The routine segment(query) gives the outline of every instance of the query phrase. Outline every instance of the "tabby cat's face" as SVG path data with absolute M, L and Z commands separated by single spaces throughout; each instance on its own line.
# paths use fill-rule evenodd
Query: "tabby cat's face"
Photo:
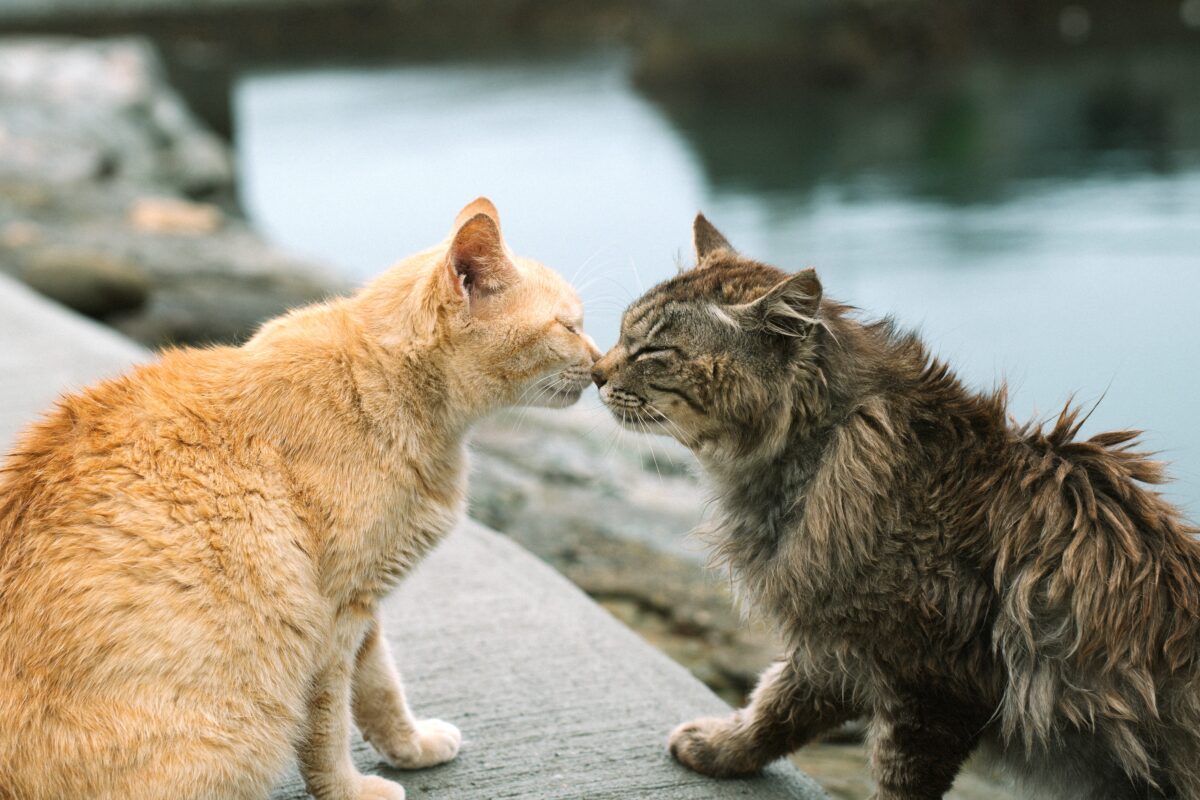
M 815 355 L 807 334 L 816 325 L 821 287 L 811 269 L 794 275 L 739 256 L 702 216 L 695 222 L 698 266 L 656 286 L 632 304 L 623 315 L 619 342 L 592 368 L 601 399 L 619 421 L 632 429 L 669 435 L 696 451 L 713 444 L 732 445 L 741 452 L 753 451 L 790 406 L 797 376 Z

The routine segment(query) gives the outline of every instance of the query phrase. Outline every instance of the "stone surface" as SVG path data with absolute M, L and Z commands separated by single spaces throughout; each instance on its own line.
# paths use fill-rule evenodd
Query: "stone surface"
M 130 210 L 129 219 L 135 230 L 146 233 L 202 235 L 215 232 L 222 225 L 222 212 L 217 206 L 207 203 L 197 203 L 175 198 L 159 198 L 149 197 L 138 200 Z
M 685 770 L 666 756 L 665 735 L 676 722 L 701 714 L 721 713 L 727 706 L 677 664 L 645 644 L 561 576 L 511 542 L 473 523 L 465 523 L 432 554 L 384 605 L 385 628 L 418 714 L 448 719 L 464 730 L 466 741 L 457 760 L 439 768 L 399 775 L 411 798 L 499 799 L 504 798 L 652 798 L 698 800 L 737 797 L 775 800 L 823 797 L 816 785 L 785 763 L 774 765 L 761 778 L 717 783 Z M 146 358 L 149 354 L 108 331 L 44 301 L 25 288 L 0 276 L 0 448 L 7 449 L 15 431 L 65 388 L 82 386 Z M 272 800 L 308 797 L 294 771 L 282 778 Z M 383 772 L 378 757 L 356 736 L 353 751 L 360 769 Z
M 563 578 L 506 539 L 474 525 L 466 525 L 450 537 L 403 585 L 385 607 L 389 637 L 416 713 L 450 720 L 464 731 L 465 743 L 458 759 L 442 767 L 409 774 L 378 770 L 404 783 L 410 798 L 662 798 L 813 798 L 823 796 L 811 782 L 777 764 L 761 779 L 721 782 L 706 779 L 677 766 L 665 752 L 665 737 L 676 721 L 698 714 L 721 713 L 726 706 L 674 662 L 644 644 Z M 367 745 L 355 740 L 355 759 L 362 769 L 377 769 L 379 760 Z M 305 797 L 294 775 L 273 797 L 280 799 Z
M 70 38 L 0 39 L 0 269 L 22 278 L 75 308 L 97 315 L 148 345 L 241 340 L 260 322 L 293 306 L 317 300 L 342 285 L 322 269 L 279 252 L 256 235 L 231 205 L 235 195 L 232 157 L 226 145 L 197 121 L 166 82 L 155 52 L 139 40 L 123 39 L 89 42 Z M 63 253 L 86 256 L 66 266 Z M 131 292 L 134 274 L 141 285 Z
M 46 248 L 30 258 L 20 276 L 24 282 L 42 294 L 90 317 L 103 318 L 114 314 L 135 312 L 145 304 L 150 288 L 148 279 L 141 270 L 130 264 L 119 261 L 106 254 L 86 251 Z

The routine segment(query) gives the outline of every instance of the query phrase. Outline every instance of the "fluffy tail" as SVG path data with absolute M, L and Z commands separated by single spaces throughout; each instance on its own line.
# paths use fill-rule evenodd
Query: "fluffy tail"
M 1145 735 L 1160 723 L 1158 693 L 1166 678 L 1194 664 L 1200 616 L 1200 547 L 1177 509 L 1147 486 L 1164 482 L 1164 465 L 1138 450 L 1139 431 L 1114 431 L 1075 441 L 1083 421 L 1077 408 L 1067 407 L 1048 431 L 1033 425 L 1020 429 L 1003 491 L 989 514 L 998 542 L 994 581 L 1002 601 L 994 645 L 1010 671 L 1002 711 L 1005 735 L 1022 737 L 1027 747 L 1056 738 L 1066 724 L 1102 735 L 1129 775 L 1151 780 L 1154 748 Z

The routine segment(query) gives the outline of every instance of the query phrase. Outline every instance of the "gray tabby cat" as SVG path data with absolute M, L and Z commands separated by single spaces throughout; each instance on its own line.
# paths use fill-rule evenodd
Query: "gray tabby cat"
M 970 391 L 910 333 L 899 332 L 890 321 L 863 323 L 846 306 L 828 300 L 813 270 L 789 274 L 739 255 L 701 215 L 694 227 L 697 266 L 653 288 L 625 312 L 619 344 L 595 365 L 593 376 L 611 413 L 629 427 L 671 435 L 693 451 L 714 483 L 720 509 L 711 531 L 715 555 L 730 568 L 748 605 L 772 618 L 784 635 L 788 651 L 762 678 L 748 706 L 727 718 L 693 720 L 671 733 L 670 750 L 685 766 L 715 777 L 749 774 L 846 720 L 867 716 L 879 800 L 924 800 L 943 797 L 969 753 L 985 747 L 1037 798 L 1200 798 L 1200 546 L 1176 509 L 1143 485 L 1162 481 L 1161 466 L 1132 450 L 1137 432 L 1109 432 L 1080 441 L 1078 412 L 1067 407 L 1049 430 L 1011 424 L 1003 390 L 987 396 Z

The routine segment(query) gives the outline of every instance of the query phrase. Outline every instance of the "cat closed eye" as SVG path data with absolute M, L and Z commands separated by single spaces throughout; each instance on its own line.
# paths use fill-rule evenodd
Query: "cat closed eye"
M 678 349 L 670 346 L 647 346 L 636 349 L 630 356 L 630 359 L 635 361 L 645 357 L 653 356 L 659 354 L 679 353 Z

